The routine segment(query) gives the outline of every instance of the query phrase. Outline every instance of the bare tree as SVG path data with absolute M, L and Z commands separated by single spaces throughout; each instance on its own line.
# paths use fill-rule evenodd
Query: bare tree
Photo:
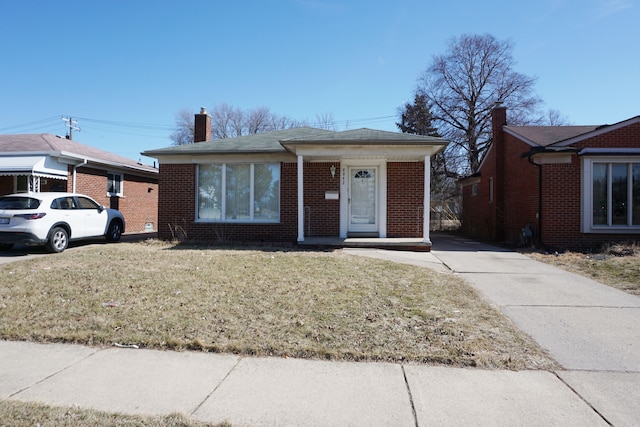
M 285 116 L 281 116 L 270 112 L 268 108 L 263 106 L 252 110 L 241 110 L 225 103 L 221 103 L 213 108 L 210 113 L 212 120 L 212 139 L 219 139 L 232 138 L 244 135 L 260 133 L 303 126 L 306 124 Z M 194 116 L 193 112 L 185 109 L 180 111 L 176 116 L 176 131 L 170 136 L 176 146 L 193 142 L 194 124 Z
M 512 43 L 508 41 L 500 41 L 488 34 L 483 35 L 463 35 L 450 41 L 447 53 L 434 56 L 431 64 L 420 78 L 416 94 L 424 96 L 430 106 L 438 132 L 451 142 L 445 156 L 459 158 L 446 164 L 456 164 L 458 174 L 475 173 L 491 142 L 491 110 L 498 102 L 509 106 L 510 114 L 510 121 L 525 123 L 531 115 L 536 114 L 541 101 L 533 92 L 535 78 L 513 71 Z
M 547 113 L 546 119 L 544 124 L 551 126 L 563 126 L 570 125 L 569 119 L 559 111 L 554 109 L 549 109 Z
M 221 139 L 237 137 L 242 135 L 242 131 L 243 115 L 242 111 L 225 103 L 221 103 L 212 109 L 210 114 L 212 118 L 212 139 Z
M 326 112 L 321 114 L 316 114 L 316 127 L 321 129 L 330 130 L 336 130 L 335 120 L 333 114 L 334 113 Z
M 267 107 L 263 106 L 250 111 L 246 116 L 246 125 L 248 134 L 255 134 L 267 131 L 273 130 L 272 121 L 272 115 Z
M 176 130 L 172 133 L 170 137 L 174 144 L 175 145 L 183 145 L 193 143 L 194 139 L 194 114 L 192 110 L 186 109 L 181 109 L 176 115 Z

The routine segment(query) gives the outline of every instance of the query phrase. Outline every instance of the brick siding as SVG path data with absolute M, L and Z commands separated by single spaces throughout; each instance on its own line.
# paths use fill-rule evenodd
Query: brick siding
M 304 183 L 305 227 L 305 236 L 338 236 L 340 231 L 340 200 L 329 200 L 325 199 L 325 191 L 340 191 L 340 164 L 332 162 L 323 162 L 321 163 L 304 163 L 303 167 Z M 329 170 L 333 164 L 336 168 L 336 175 L 333 179 Z
M 126 233 L 138 233 L 145 232 L 145 224 L 152 224 L 153 230 L 157 230 L 158 200 L 158 183 L 156 179 L 145 178 L 129 174 L 123 174 L 123 197 L 109 197 L 108 192 L 108 184 L 107 171 L 88 167 L 81 167 L 76 169 L 76 192 L 88 195 L 104 206 L 120 210 L 124 216 L 126 223 Z M 66 191 L 73 191 L 73 168 L 69 166 L 69 177 L 66 183 Z
M 281 163 L 280 220 L 278 224 L 196 222 L 196 182 L 197 166 L 193 164 L 160 164 L 159 219 L 158 233 L 161 239 L 185 238 L 192 241 L 209 242 L 246 242 L 259 244 L 278 243 L 295 243 L 297 236 L 298 207 L 297 198 L 297 163 Z M 388 163 L 387 172 L 387 233 L 389 237 L 421 237 L 423 224 L 424 162 Z M 340 232 L 340 200 L 329 200 L 325 198 L 325 191 L 340 191 L 340 162 L 305 162 L 303 166 L 305 222 L 305 236 L 338 236 Z M 330 170 L 332 165 L 336 166 L 337 173 L 335 178 L 331 177 Z
M 388 162 L 387 167 L 387 236 L 391 238 L 396 237 L 422 237 L 423 233 L 424 198 L 424 162 Z
M 462 231 L 466 234 L 483 239 L 515 243 L 519 242 L 521 229 L 528 224 L 532 226 L 534 232 L 538 232 L 538 207 L 539 199 L 538 168 L 519 156 L 529 150 L 530 146 L 511 135 L 501 132 L 504 143 L 504 181 L 500 181 L 501 174 L 496 159 L 500 150 L 499 144 L 494 144 L 489 151 L 481 169 L 477 196 L 472 195 L 472 185 L 463 186 L 463 222 Z M 609 242 L 640 240 L 640 234 L 594 234 L 581 232 L 581 161 L 577 154 L 572 154 L 570 163 L 541 165 L 542 181 L 542 203 L 540 241 L 546 248 L 567 249 L 590 249 Z M 640 124 L 633 124 L 589 139 L 573 145 L 576 149 L 591 148 L 640 148 Z M 494 202 L 489 201 L 489 184 L 494 177 Z M 501 197 L 500 184 L 504 195 L 503 212 L 498 205 Z
M 280 222 L 276 224 L 253 223 L 228 223 L 196 222 L 196 180 L 197 166 L 193 164 L 160 164 L 159 218 L 158 235 L 161 239 L 169 240 L 180 238 L 201 242 L 245 242 L 260 243 L 283 242 L 294 243 L 297 238 L 297 165 L 293 163 L 282 163 L 281 167 L 280 210 Z

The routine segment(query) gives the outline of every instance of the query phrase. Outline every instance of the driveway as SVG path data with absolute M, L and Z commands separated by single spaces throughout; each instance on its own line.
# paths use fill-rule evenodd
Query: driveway
M 545 349 L 566 369 L 629 372 L 640 372 L 640 298 L 583 277 L 531 259 L 516 252 L 453 235 L 434 233 L 432 237 L 433 246 L 431 253 L 453 272 L 463 277 L 514 322 L 518 328 L 528 334 Z

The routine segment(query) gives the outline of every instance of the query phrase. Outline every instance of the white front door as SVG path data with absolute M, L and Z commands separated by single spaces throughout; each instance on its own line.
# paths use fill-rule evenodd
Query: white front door
M 348 232 L 377 233 L 379 221 L 378 216 L 378 167 L 349 167 L 349 215 Z

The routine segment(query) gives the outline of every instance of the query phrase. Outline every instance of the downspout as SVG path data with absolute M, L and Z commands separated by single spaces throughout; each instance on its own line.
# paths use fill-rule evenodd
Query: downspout
M 73 167 L 72 180 L 72 193 L 75 193 L 76 191 L 76 169 L 87 164 L 88 162 L 86 158 L 85 160 L 84 158 L 83 163 L 78 164 Z

